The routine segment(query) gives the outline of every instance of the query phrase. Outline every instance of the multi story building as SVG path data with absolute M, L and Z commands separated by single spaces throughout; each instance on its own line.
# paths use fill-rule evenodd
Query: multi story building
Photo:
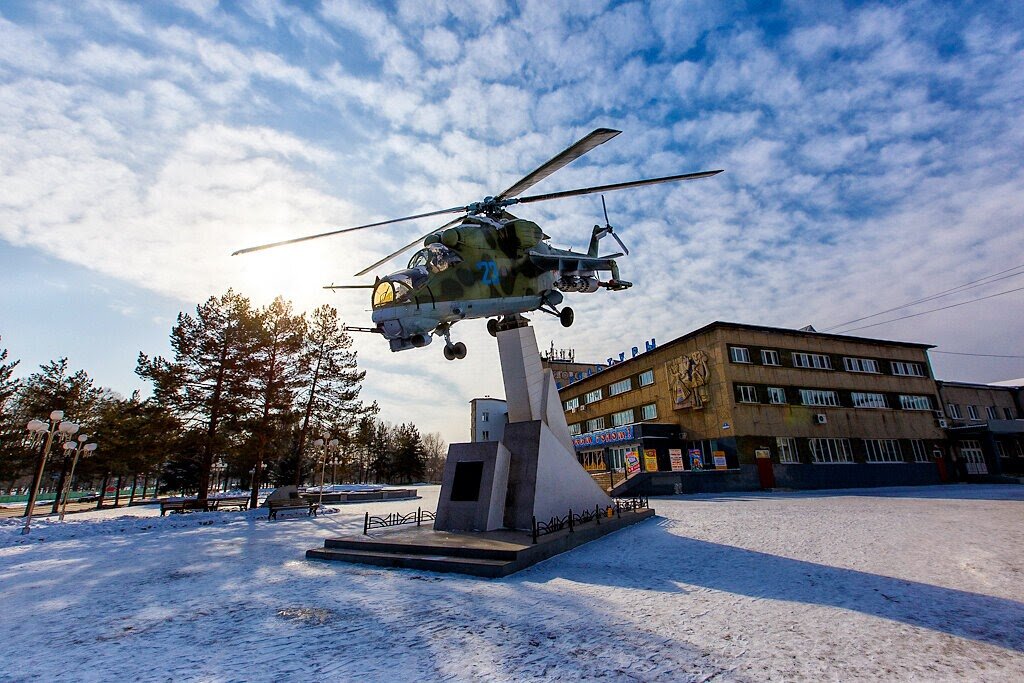
M 591 472 L 609 472 L 618 492 L 670 493 L 674 491 L 751 489 L 762 487 L 815 488 L 936 483 L 945 477 L 949 462 L 938 412 L 941 406 L 927 353 L 930 345 L 722 322 L 716 322 L 564 386 L 560 393 L 580 463 Z M 620 483 L 630 474 L 629 486 Z
M 1020 387 L 1001 386 L 943 381 L 938 381 L 938 387 L 944 410 L 952 457 L 957 472 L 962 476 L 993 474 L 1024 474 L 1024 420 L 1020 412 Z
M 487 397 L 475 398 L 470 401 L 471 407 L 471 442 L 499 441 L 503 438 L 504 428 L 507 423 L 507 405 L 505 400 Z

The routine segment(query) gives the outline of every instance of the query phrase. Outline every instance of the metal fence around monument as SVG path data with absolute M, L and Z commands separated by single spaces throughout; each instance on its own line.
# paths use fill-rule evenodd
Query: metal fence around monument
M 404 514 L 398 513 L 392 513 L 385 516 L 371 516 L 367 511 L 364 516 L 364 525 L 363 534 L 366 535 L 370 529 L 388 527 L 414 523 L 419 526 L 426 521 L 431 521 L 435 520 L 435 512 L 425 511 L 418 507 L 415 513 L 412 512 Z
M 539 521 L 534 517 L 532 523 L 532 540 L 534 544 L 538 543 L 538 538 L 567 528 L 571 534 L 577 525 L 593 522 L 599 526 L 603 517 L 611 518 L 613 515 L 617 518 L 621 517 L 621 513 L 635 511 L 649 508 L 649 501 L 646 496 L 626 499 L 615 499 L 614 506 L 609 506 L 603 509 L 598 504 L 592 509 L 587 509 L 578 514 L 569 509 L 567 515 L 562 517 L 555 516 L 546 521 Z

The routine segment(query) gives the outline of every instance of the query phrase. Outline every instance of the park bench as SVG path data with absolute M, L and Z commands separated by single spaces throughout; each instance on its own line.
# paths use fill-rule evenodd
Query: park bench
M 218 510 L 234 507 L 241 511 L 247 510 L 250 500 L 248 496 L 239 496 L 237 497 L 232 497 L 212 499 L 209 501 L 211 509 Z
M 318 505 L 317 501 L 303 498 L 290 498 L 286 499 L 271 499 L 267 501 L 269 512 L 268 519 L 276 519 L 278 511 L 297 510 L 305 510 L 308 516 L 310 515 L 315 516 L 317 513 Z
M 212 508 L 209 503 L 195 499 L 188 499 L 184 500 L 162 500 L 160 503 L 162 517 L 168 512 L 175 513 L 173 512 L 182 513 L 196 511 L 207 511 Z

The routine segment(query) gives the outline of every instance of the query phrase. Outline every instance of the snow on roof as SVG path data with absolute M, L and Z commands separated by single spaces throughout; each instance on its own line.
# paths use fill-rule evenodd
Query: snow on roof
M 1024 387 L 1024 377 L 1012 380 L 1006 380 L 995 382 L 989 383 L 990 386 L 1018 387 Z

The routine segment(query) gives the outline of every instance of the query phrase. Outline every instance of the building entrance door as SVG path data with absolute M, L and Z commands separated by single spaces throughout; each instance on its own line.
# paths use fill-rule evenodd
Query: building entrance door
M 759 476 L 760 484 L 762 489 L 770 489 L 775 487 L 775 481 L 773 467 L 770 457 L 770 452 L 766 449 L 758 449 L 755 453 Z
M 988 473 L 983 451 L 980 442 L 976 440 L 965 440 L 960 442 L 960 454 L 965 463 L 968 474 L 986 474 Z

